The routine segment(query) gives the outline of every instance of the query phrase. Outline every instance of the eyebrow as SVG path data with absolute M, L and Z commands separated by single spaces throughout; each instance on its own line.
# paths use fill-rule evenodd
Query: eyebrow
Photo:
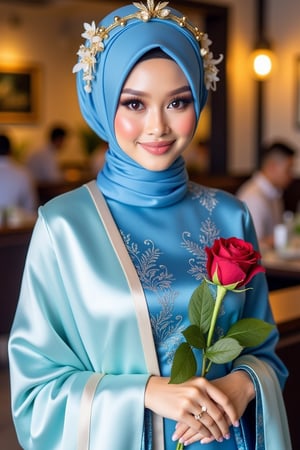
M 138 95 L 143 96 L 147 96 L 149 95 L 145 92 L 129 88 L 124 88 L 121 93 L 121 95 L 123 94 Z M 168 93 L 169 96 L 178 95 L 178 94 L 187 92 L 191 93 L 191 90 L 189 86 L 187 85 L 188 86 L 183 86 Z

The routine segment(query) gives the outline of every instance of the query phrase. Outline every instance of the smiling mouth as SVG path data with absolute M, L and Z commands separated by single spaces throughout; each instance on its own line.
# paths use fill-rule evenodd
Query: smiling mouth
M 152 154 L 157 155 L 161 155 L 167 153 L 170 149 L 174 143 L 176 141 L 170 141 L 166 142 L 149 142 L 139 143 L 139 144 L 143 149 Z

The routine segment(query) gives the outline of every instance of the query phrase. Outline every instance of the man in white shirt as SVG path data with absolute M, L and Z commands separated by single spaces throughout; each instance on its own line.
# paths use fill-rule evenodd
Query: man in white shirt
M 9 138 L 5 134 L 1 134 L 0 137 L 0 211 L 7 210 L 11 208 L 18 208 L 28 213 L 36 213 L 37 207 L 37 193 L 30 175 L 27 170 L 14 161 L 11 155 L 11 143 Z
M 275 142 L 263 150 L 260 169 L 238 189 L 237 195 L 241 200 L 245 202 L 249 209 L 253 219 L 259 243 L 261 248 L 272 247 L 274 230 L 275 225 L 282 223 L 283 219 L 284 206 L 282 197 L 284 191 L 293 179 L 293 165 L 295 153 L 294 149 L 282 142 Z

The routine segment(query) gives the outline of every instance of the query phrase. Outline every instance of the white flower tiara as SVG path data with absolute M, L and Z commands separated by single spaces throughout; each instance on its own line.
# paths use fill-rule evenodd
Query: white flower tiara
M 158 2 L 156 6 L 154 0 L 147 0 L 147 6 L 141 2 L 132 2 L 138 11 L 123 17 L 115 16 L 112 24 L 107 27 L 96 27 L 94 20 L 92 24 L 84 23 L 84 32 L 81 36 L 87 40 L 86 45 L 81 44 L 77 53 L 79 57 L 79 61 L 73 68 L 73 73 L 83 70 L 83 79 L 85 83 L 84 89 L 89 94 L 92 90 L 92 82 L 94 78 L 95 68 L 97 61 L 97 55 L 105 50 L 104 41 L 109 38 L 109 34 L 114 28 L 127 26 L 128 21 L 135 19 L 139 19 L 144 22 L 147 22 L 154 18 L 169 20 L 176 22 L 179 26 L 188 29 L 194 36 L 200 45 L 200 51 L 203 61 L 205 77 L 204 81 L 207 90 L 211 89 L 216 91 L 216 82 L 220 80 L 217 75 L 219 71 L 216 65 L 222 61 L 224 55 L 220 55 L 218 59 L 214 59 L 213 54 L 209 49 L 212 42 L 205 33 L 199 31 L 198 27 L 192 25 L 185 16 L 179 17 L 171 13 L 171 10 L 166 8 L 169 2 Z

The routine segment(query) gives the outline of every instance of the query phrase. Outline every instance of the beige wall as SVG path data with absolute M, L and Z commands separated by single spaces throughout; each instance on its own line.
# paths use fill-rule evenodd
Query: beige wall
M 297 173 L 300 174 L 300 128 L 296 126 L 296 79 L 295 62 L 297 57 L 300 57 L 300 29 L 299 25 L 300 13 L 300 4 L 299 0 L 287 1 L 269 0 L 270 5 L 269 10 L 269 19 L 267 23 L 268 31 L 273 43 L 277 58 L 277 69 L 268 84 L 266 91 L 266 138 L 283 137 L 287 139 L 295 145 L 299 151 L 299 155 L 296 166 Z
M 76 59 L 76 52 L 81 40 L 80 35 L 83 22 L 99 18 L 111 9 L 111 2 L 100 0 L 99 4 L 86 0 L 84 10 L 74 5 L 70 7 L 67 2 L 58 2 L 50 8 L 35 7 L 11 6 L 10 2 L 0 5 L 0 61 L 10 62 L 40 63 L 43 71 L 42 106 L 41 121 L 30 125 L 7 125 L 19 147 L 32 148 L 43 140 L 45 131 L 48 125 L 55 121 L 64 121 L 75 131 L 70 144 L 70 152 L 74 155 L 79 154 L 79 145 L 76 136 L 76 129 L 83 124 L 76 97 L 75 78 L 71 71 Z M 229 23 L 229 54 L 226 62 L 227 68 L 229 92 L 229 171 L 238 173 L 252 170 L 255 165 L 254 149 L 256 144 L 255 129 L 255 83 L 251 76 L 248 64 L 248 59 L 255 40 L 254 32 L 255 0 L 207 0 L 207 2 L 230 6 Z M 294 125 L 295 93 L 294 70 L 294 61 L 299 49 L 299 33 L 300 2 L 296 0 L 287 0 L 283 3 L 276 0 L 268 0 L 269 15 L 267 22 L 268 36 L 272 42 L 278 57 L 278 69 L 271 80 L 266 81 L 265 138 L 270 139 L 277 137 L 287 139 L 298 147 L 300 132 Z

